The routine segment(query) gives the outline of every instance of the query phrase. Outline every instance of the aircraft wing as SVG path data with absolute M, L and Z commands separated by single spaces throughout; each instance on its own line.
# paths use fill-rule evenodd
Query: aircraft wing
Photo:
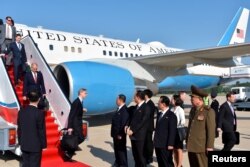
M 168 53 L 151 55 L 140 57 L 125 59 L 94 59 L 91 61 L 96 61 L 113 65 L 121 67 L 126 69 L 130 71 L 134 78 L 141 80 L 146 80 L 151 82 L 158 83 L 164 79 L 168 76 L 179 75 L 184 75 L 189 74 L 186 67 L 187 64 L 203 63 L 207 63 L 211 65 L 215 65 L 222 64 L 226 65 L 228 67 L 232 65 L 234 56 L 250 55 L 250 43 L 245 44 L 240 44 L 232 45 L 221 47 L 217 47 L 206 49 L 202 49 L 186 51 L 181 51 L 172 53 Z
M 235 56 L 239 56 L 250 55 L 250 43 L 246 43 L 242 44 L 238 44 L 220 47 L 216 47 L 207 49 L 202 49 L 185 51 L 181 51 L 170 53 L 157 54 L 134 58 L 132 59 L 141 64 L 159 66 L 164 68 L 175 67 L 179 67 L 183 66 L 187 64 L 198 63 L 207 63 L 211 65 L 221 65 L 221 61 L 226 61 L 231 60 Z M 226 65 L 230 67 L 230 64 Z

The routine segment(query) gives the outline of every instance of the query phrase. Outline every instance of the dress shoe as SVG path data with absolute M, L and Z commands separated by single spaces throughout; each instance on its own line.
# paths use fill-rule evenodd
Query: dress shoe
M 68 153 L 69 152 L 64 152 L 65 158 L 65 160 L 70 161 L 71 160 L 73 155 Z

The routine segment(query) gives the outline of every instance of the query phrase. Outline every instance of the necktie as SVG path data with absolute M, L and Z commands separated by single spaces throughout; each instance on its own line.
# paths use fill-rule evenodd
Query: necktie
M 36 84 L 37 82 L 37 74 L 38 73 L 34 72 L 34 80 Z
M 20 51 L 21 49 L 21 45 L 18 41 L 18 47 Z
M 231 111 L 233 115 L 234 118 L 235 114 L 234 116 L 235 112 L 234 114 L 234 109 L 231 103 L 230 105 Z M 235 117 L 234 119 L 234 126 L 235 124 Z
M 158 122 L 162 117 L 163 113 L 161 112 L 159 112 Z

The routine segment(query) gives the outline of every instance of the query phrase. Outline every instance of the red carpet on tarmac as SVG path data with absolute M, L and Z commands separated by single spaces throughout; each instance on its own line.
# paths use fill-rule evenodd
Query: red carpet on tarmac
M 65 162 L 62 157 L 62 153 L 58 147 L 60 136 L 58 129 L 58 125 L 55 123 L 55 119 L 52 115 L 52 111 L 47 111 L 45 115 L 46 132 L 47 142 L 47 147 L 44 151 L 43 149 L 42 155 L 41 166 L 44 167 L 89 167 L 89 166 L 80 162 L 76 161 Z M 14 86 L 15 91 L 17 95 L 20 105 L 24 106 L 28 105 L 28 102 L 23 100 L 22 96 L 23 86 L 23 82 L 18 85 L 19 86 Z M 13 86 L 14 84 L 14 78 L 13 67 L 12 67 L 8 69 L 8 73 L 12 83 Z

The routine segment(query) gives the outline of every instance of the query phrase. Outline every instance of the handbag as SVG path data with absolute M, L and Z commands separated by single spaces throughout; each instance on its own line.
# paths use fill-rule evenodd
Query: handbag
M 78 146 L 78 137 L 72 134 L 64 133 L 63 134 L 60 145 L 62 149 L 62 150 L 67 151 L 73 150 L 77 150 Z
M 48 111 L 49 109 L 49 102 L 46 97 L 47 96 L 45 96 L 41 98 L 38 104 L 38 108 L 44 110 L 44 111 Z
M 187 127 L 185 126 L 181 127 L 179 127 L 177 128 L 178 134 L 180 141 L 186 140 L 187 131 Z

